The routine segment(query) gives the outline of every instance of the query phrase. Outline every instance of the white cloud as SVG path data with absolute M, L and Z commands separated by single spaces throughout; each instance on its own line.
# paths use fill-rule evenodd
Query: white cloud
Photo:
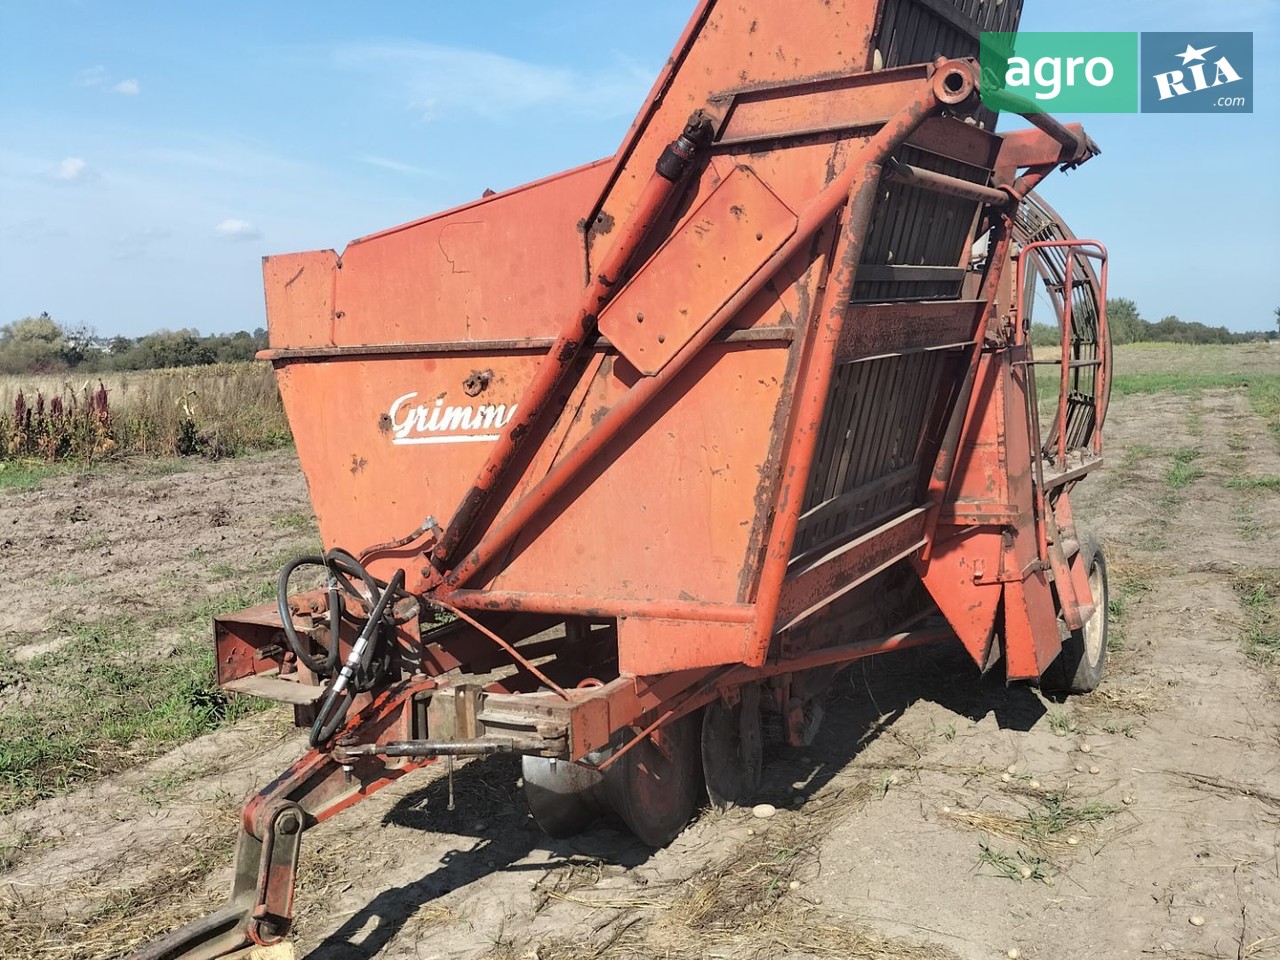
M 63 182 L 84 182 L 95 178 L 96 174 L 88 165 L 84 159 L 77 157 L 67 157 L 61 161 L 52 174 L 54 179 Z
M 632 63 L 614 62 L 589 73 L 576 68 L 545 65 L 488 52 L 423 43 L 344 44 L 334 52 L 339 66 L 390 73 L 389 80 L 408 94 L 408 107 L 428 121 L 457 110 L 489 118 L 500 118 L 529 108 L 550 107 L 595 117 L 628 116 L 647 91 L 652 80 L 651 72 Z
M 109 78 L 109 74 L 105 68 L 99 65 L 81 71 L 77 74 L 75 82 L 78 86 L 91 87 L 99 86 L 107 82 Z
M 124 95 L 136 95 L 140 93 L 140 84 L 138 80 L 134 79 L 125 79 L 116 84 L 112 88 L 113 92 Z
M 439 173 L 431 169 L 373 155 L 362 155 L 357 158 L 360 162 L 391 171 L 401 173 L 432 177 L 440 177 Z
M 245 220 L 229 218 L 222 221 L 215 226 L 214 231 L 217 235 L 228 240 L 241 241 L 246 241 L 259 239 L 263 236 L 262 231 L 251 223 Z
M 151 248 L 162 245 L 172 237 L 172 231 L 166 228 L 149 226 L 141 229 L 129 231 L 119 235 L 111 249 L 111 255 L 113 260 L 135 260 L 149 255 Z
M 30 217 L 10 223 L 5 224 L 3 228 L 5 234 L 12 239 L 21 243 L 29 243 L 52 239 L 64 239 L 69 236 L 69 232 L 65 227 L 51 225 L 46 218 L 42 217 Z

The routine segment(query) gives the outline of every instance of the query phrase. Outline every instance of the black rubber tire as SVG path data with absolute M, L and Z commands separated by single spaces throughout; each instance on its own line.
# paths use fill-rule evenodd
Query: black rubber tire
M 654 848 L 664 848 L 682 831 L 697 809 L 704 790 L 700 746 L 701 710 L 672 722 L 664 727 L 664 746 L 660 749 L 651 738 L 631 749 L 606 775 L 605 787 L 609 794 L 610 804 L 633 834 L 643 843 Z
M 1071 632 L 1063 644 L 1059 655 L 1041 676 L 1041 688 L 1047 692 L 1061 694 L 1080 694 L 1092 692 L 1101 682 L 1105 671 L 1108 635 L 1109 590 L 1105 557 L 1096 537 L 1090 529 L 1079 527 L 1080 561 L 1085 562 L 1095 606 L 1093 614 L 1080 630 Z
M 752 684 L 744 687 L 739 700 L 733 708 L 727 708 L 718 700 L 704 707 L 700 743 L 704 779 L 710 801 L 715 808 L 722 811 L 753 802 L 761 784 L 763 765 L 763 734 L 759 705 L 759 686 Z

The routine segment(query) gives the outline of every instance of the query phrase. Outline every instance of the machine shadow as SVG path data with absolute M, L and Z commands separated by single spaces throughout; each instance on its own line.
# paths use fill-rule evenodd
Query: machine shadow
M 645 862 L 654 852 L 618 826 L 602 821 L 576 837 L 560 840 L 546 838 L 529 816 L 520 784 L 521 768 L 519 757 L 499 755 L 480 759 L 458 767 L 453 776 L 453 810 L 449 809 L 449 779 L 442 776 L 401 799 L 383 818 L 383 824 L 457 836 L 457 845 L 443 854 L 434 868 L 410 883 L 386 888 L 306 954 L 307 960 L 343 960 L 376 956 L 399 933 L 422 905 L 498 871 L 525 871 L 538 875 L 580 857 L 630 868 Z M 529 864 L 518 863 L 539 847 L 552 853 L 548 860 Z
M 405 797 L 384 818 L 383 823 L 456 836 L 459 842 L 418 880 L 382 891 L 307 954 L 308 960 L 373 957 L 394 939 L 423 904 L 498 871 L 526 871 L 539 874 L 580 857 L 631 868 L 645 862 L 653 852 L 619 827 L 605 821 L 574 837 L 558 841 L 544 836 L 529 817 L 520 786 L 520 760 L 511 756 L 494 756 L 460 766 L 453 776 L 454 810 L 449 810 L 449 778 L 441 777 Z M 1034 689 L 1024 684 L 1006 686 L 999 666 L 983 678 L 958 643 L 907 651 L 863 660 L 838 676 L 828 697 L 823 725 L 811 746 L 797 751 L 780 746 L 767 749 L 764 782 L 758 799 L 791 808 L 802 806 L 845 768 L 863 748 L 891 731 L 895 723 L 915 702 L 930 701 L 974 722 L 993 714 L 1001 728 L 1027 732 L 1047 711 Z M 538 847 L 552 852 L 552 860 L 529 864 L 519 863 Z M 797 780 L 805 781 L 802 790 L 791 786 Z
M 957 716 L 976 722 L 992 715 L 1001 729 L 1027 732 L 1048 712 L 1035 688 L 1023 683 L 1007 685 L 1000 662 L 984 677 L 959 643 L 943 644 L 863 659 L 838 676 L 828 696 L 822 726 L 810 747 L 794 751 L 781 745 L 766 753 L 765 775 L 760 801 L 793 808 L 803 805 L 844 769 L 860 751 L 881 737 L 892 733 L 895 724 L 913 704 L 922 701 L 935 703 Z M 803 781 L 803 789 L 793 786 Z

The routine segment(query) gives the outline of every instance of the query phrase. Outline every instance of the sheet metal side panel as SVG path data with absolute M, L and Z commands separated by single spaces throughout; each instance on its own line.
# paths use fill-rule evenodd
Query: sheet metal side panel
M 642 107 L 629 140 L 619 153 L 618 166 L 592 211 L 592 217 L 603 213 L 605 222 L 621 222 L 631 213 L 663 147 L 681 129 L 693 111 L 707 108 L 714 96 L 751 85 L 809 80 L 841 73 L 860 72 L 870 68 L 870 40 L 876 12 L 877 0 L 832 0 L 823 4 L 806 5 L 801 12 L 793 3 L 778 2 L 750 4 L 708 3 L 702 20 L 672 56 L 682 62 L 679 71 L 665 88 Z M 597 264 L 612 241 L 610 233 L 594 232 L 589 238 L 589 265 Z M 793 199 L 765 169 L 756 172 L 787 204 Z
M 581 292 L 583 283 L 579 223 L 609 172 L 606 164 L 579 169 L 528 188 L 354 244 L 343 254 L 336 278 L 331 343 L 342 344 L 523 338 L 553 335 Z
M 782 398 L 790 343 L 714 344 L 674 381 L 666 402 L 658 402 L 607 447 L 597 466 L 568 487 L 516 541 L 501 570 L 485 585 L 486 589 L 560 594 L 568 597 L 682 601 L 732 603 L 739 599 L 743 567 L 751 563 L 752 521 L 760 507 L 757 496 L 773 441 L 772 420 Z M 594 413 L 610 408 L 639 375 L 622 357 L 607 357 L 582 404 L 583 415 L 569 430 L 563 447 L 570 448 L 590 426 Z

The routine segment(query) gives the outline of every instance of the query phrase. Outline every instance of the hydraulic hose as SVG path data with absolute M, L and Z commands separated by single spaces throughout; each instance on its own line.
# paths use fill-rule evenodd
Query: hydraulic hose
M 321 677 L 332 676 L 339 664 L 339 629 L 344 606 L 339 595 L 340 587 L 367 608 L 383 586 L 354 557 L 339 548 L 322 555 L 314 554 L 297 557 L 282 568 L 277 581 L 277 595 L 278 611 L 286 641 L 290 649 L 306 668 Z M 322 566 L 326 569 L 329 613 L 329 641 L 323 657 L 314 656 L 295 628 L 289 608 L 289 582 L 295 571 L 304 566 Z M 361 581 L 368 593 L 366 597 L 352 585 L 355 580 Z
M 331 739 L 344 722 L 353 698 L 352 690 L 357 689 L 358 677 L 367 678 L 370 674 L 378 639 L 378 633 L 390 599 L 402 590 L 405 574 L 401 568 L 393 576 L 374 604 L 364 628 L 352 647 L 345 663 L 324 697 L 311 730 L 310 745 L 314 748 Z

